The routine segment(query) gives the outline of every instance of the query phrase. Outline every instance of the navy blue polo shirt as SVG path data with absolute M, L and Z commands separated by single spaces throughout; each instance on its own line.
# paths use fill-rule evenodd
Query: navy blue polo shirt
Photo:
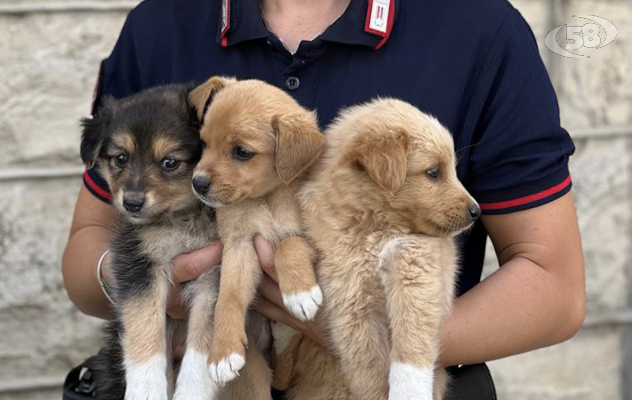
M 484 214 L 503 214 L 535 207 L 560 197 L 570 190 L 571 184 L 567 163 L 575 148 L 569 136 L 560 125 L 557 99 L 540 56 L 531 30 L 521 15 L 506 0 L 352 0 L 344 14 L 313 41 L 303 41 L 294 55 L 290 54 L 275 35 L 266 29 L 257 0 L 147 0 L 131 11 L 112 54 L 102 64 L 95 105 L 105 94 L 120 98 L 156 85 L 175 83 L 201 83 L 214 74 L 260 79 L 285 90 L 305 107 L 317 110 L 321 126 L 325 127 L 343 107 L 367 101 L 377 96 L 390 96 L 402 99 L 435 116 L 452 132 L 458 154 L 458 176 L 480 204 Z M 482 224 L 478 222 L 474 229 L 460 237 L 462 267 L 458 283 L 459 295 L 480 281 L 487 233 Z M 87 188 L 104 202 L 111 199 L 107 185 L 99 175 L 98 166 L 83 175 Z

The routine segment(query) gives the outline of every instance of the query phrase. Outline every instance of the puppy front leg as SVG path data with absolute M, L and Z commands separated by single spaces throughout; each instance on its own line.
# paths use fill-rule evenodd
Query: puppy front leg
M 374 305 L 370 304 L 366 297 L 372 297 L 370 293 L 354 292 L 356 293 L 346 293 L 347 297 L 336 304 L 327 303 L 334 297 L 326 293 L 328 314 L 330 325 L 331 339 L 335 354 L 338 358 L 340 369 L 349 390 L 353 395 L 353 399 L 366 400 L 386 400 L 388 393 L 388 322 L 373 309 Z
M 292 236 L 281 240 L 275 252 L 275 265 L 279 281 L 279 286 L 285 307 L 299 320 L 305 321 L 313 319 L 322 303 L 323 298 L 321 290 L 317 283 L 314 269 L 315 251 L 302 237 Z
M 124 359 L 126 389 L 125 400 L 168 400 L 168 386 L 167 375 L 168 365 L 166 335 L 166 308 L 168 281 L 162 273 L 156 272 L 148 288 L 141 293 L 122 298 L 119 310 L 123 326 L 122 343 Z
M 381 268 L 392 335 L 391 361 L 389 377 L 389 400 L 433 400 L 435 362 L 439 353 L 440 328 L 449 308 L 453 290 L 451 285 L 445 280 L 446 270 L 455 269 L 454 265 L 443 260 L 441 246 L 437 239 L 397 239 L 386 245 L 381 258 Z M 442 393 L 434 399 L 443 397 Z
M 177 380 L 176 389 L 173 400 L 214 400 L 218 394 L 219 388 L 212 380 L 208 370 L 208 361 L 210 357 L 213 338 L 214 313 L 217 297 L 220 276 L 218 267 L 206 272 L 196 280 L 186 285 L 182 293 L 190 306 L 190 312 L 187 332 L 186 349 Z
M 221 276 L 219 297 L 215 311 L 215 329 L 212 346 L 210 371 L 212 379 L 217 383 L 221 385 L 236 378 L 245 363 L 245 359 L 247 340 L 245 325 L 246 312 L 253 299 L 262 274 L 252 240 L 252 238 L 235 240 L 229 238 L 224 241 L 222 260 Z

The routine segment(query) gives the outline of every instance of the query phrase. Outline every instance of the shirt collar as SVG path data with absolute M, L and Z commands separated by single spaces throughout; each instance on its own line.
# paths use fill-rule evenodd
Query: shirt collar
M 222 0 L 222 9 L 221 11 L 216 42 L 225 47 L 240 43 L 246 41 L 269 37 L 269 33 L 265 25 L 261 16 L 261 11 L 258 0 Z
M 326 41 L 357 45 L 363 45 L 378 49 L 386 42 L 394 25 L 399 9 L 399 0 L 351 0 L 347 9 L 319 38 Z M 259 0 L 223 0 L 216 42 L 225 47 L 246 41 L 267 38 L 270 34 L 262 20 Z M 383 25 L 376 29 L 375 22 L 379 23 L 380 18 Z

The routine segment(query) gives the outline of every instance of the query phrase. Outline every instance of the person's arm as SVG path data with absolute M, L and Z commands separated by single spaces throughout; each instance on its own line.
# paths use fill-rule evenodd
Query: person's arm
M 552 202 L 532 209 L 508 214 L 483 216 L 482 220 L 494 244 L 501 267 L 486 279 L 455 301 L 452 313 L 444 325 L 440 361 L 445 366 L 483 362 L 505 357 L 556 344 L 571 338 L 580 329 L 585 313 L 585 290 L 583 257 L 572 191 Z
M 112 230 L 117 217 L 116 213 L 112 206 L 98 199 L 83 186 L 79 191 L 69 237 L 62 259 L 62 270 L 65 287 L 71 300 L 83 313 L 100 318 L 108 319 L 112 317 L 109 302 L 100 288 L 96 273 L 98 260 L 108 247 L 112 237 Z
M 444 366 L 484 362 L 525 352 L 567 340 L 577 332 L 584 318 L 585 300 L 583 258 L 572 193 L 568 193 L 555 201 L 532 209 L 508 214 L 483 217 L 483 221 L 494 243 L 502 267 L 474 288 L 455 301 L 452 312 L 444 325 L 440 363 Z M 313 322 L 302 322 L 292 317 L 284 308 L 278 287 L 274 283 L 275 273 L 271 257 L 262 257 L 262 265 L 269 278 L 265 280 L 261 290 L 263 297 L 257 303 L 258 311 L 274 320 L 288 324 L 322 345 L 327 347 L 327 340 L 323 330 Z M 261 242 L 259 246 L 260 257 L 264 253 L 265 243 Z
M 110 205 L 98 199 L 83 186 L 79 192 L 69 238 L 62 258 L 62 269 L 65 287 L 71 300 L 80 310 L 86 314 L 100 318 L 108 319 L 112 318 L 112 311 L 108 301 L 100 288 L 97 276 L 97 264 L 100 257 L 109 246 L 112 236 L 112 232 L 117 216 L 115 209 Z M 175 284 L 169 300 L 167 312 L 172 318 L 183 319 L 187 317 L 188 313 L 186 307 L 181 303 L 178 295 L 181 283 L 197 278 L 200 274 L 209 269 L 220 264 L 221 260 L 221 245 L 218 241 L 196 251 L 176 257 L 173 262 L 173 280 Z M 103 274 L 107 283 L 109 277 L 109 255 L 104 259 Z

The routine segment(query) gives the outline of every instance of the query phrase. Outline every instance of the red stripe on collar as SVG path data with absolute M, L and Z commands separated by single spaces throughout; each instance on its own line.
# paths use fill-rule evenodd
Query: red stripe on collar
M 365 21 L 365 32 L 373 34 L 382 37 L 382 40 L 376 45 L 375 49 L 378 49 L 384 45 L 388 39 L 391 33 L 393 25 L 395 6 L 395 0 L 368 0 L 368 4 L 367 13 Z
M 230 0 L 222 0 L 222 19 L 221 42 L 222 47 L 226 47 L 228 43 L 227 33 L 230 28 Z

